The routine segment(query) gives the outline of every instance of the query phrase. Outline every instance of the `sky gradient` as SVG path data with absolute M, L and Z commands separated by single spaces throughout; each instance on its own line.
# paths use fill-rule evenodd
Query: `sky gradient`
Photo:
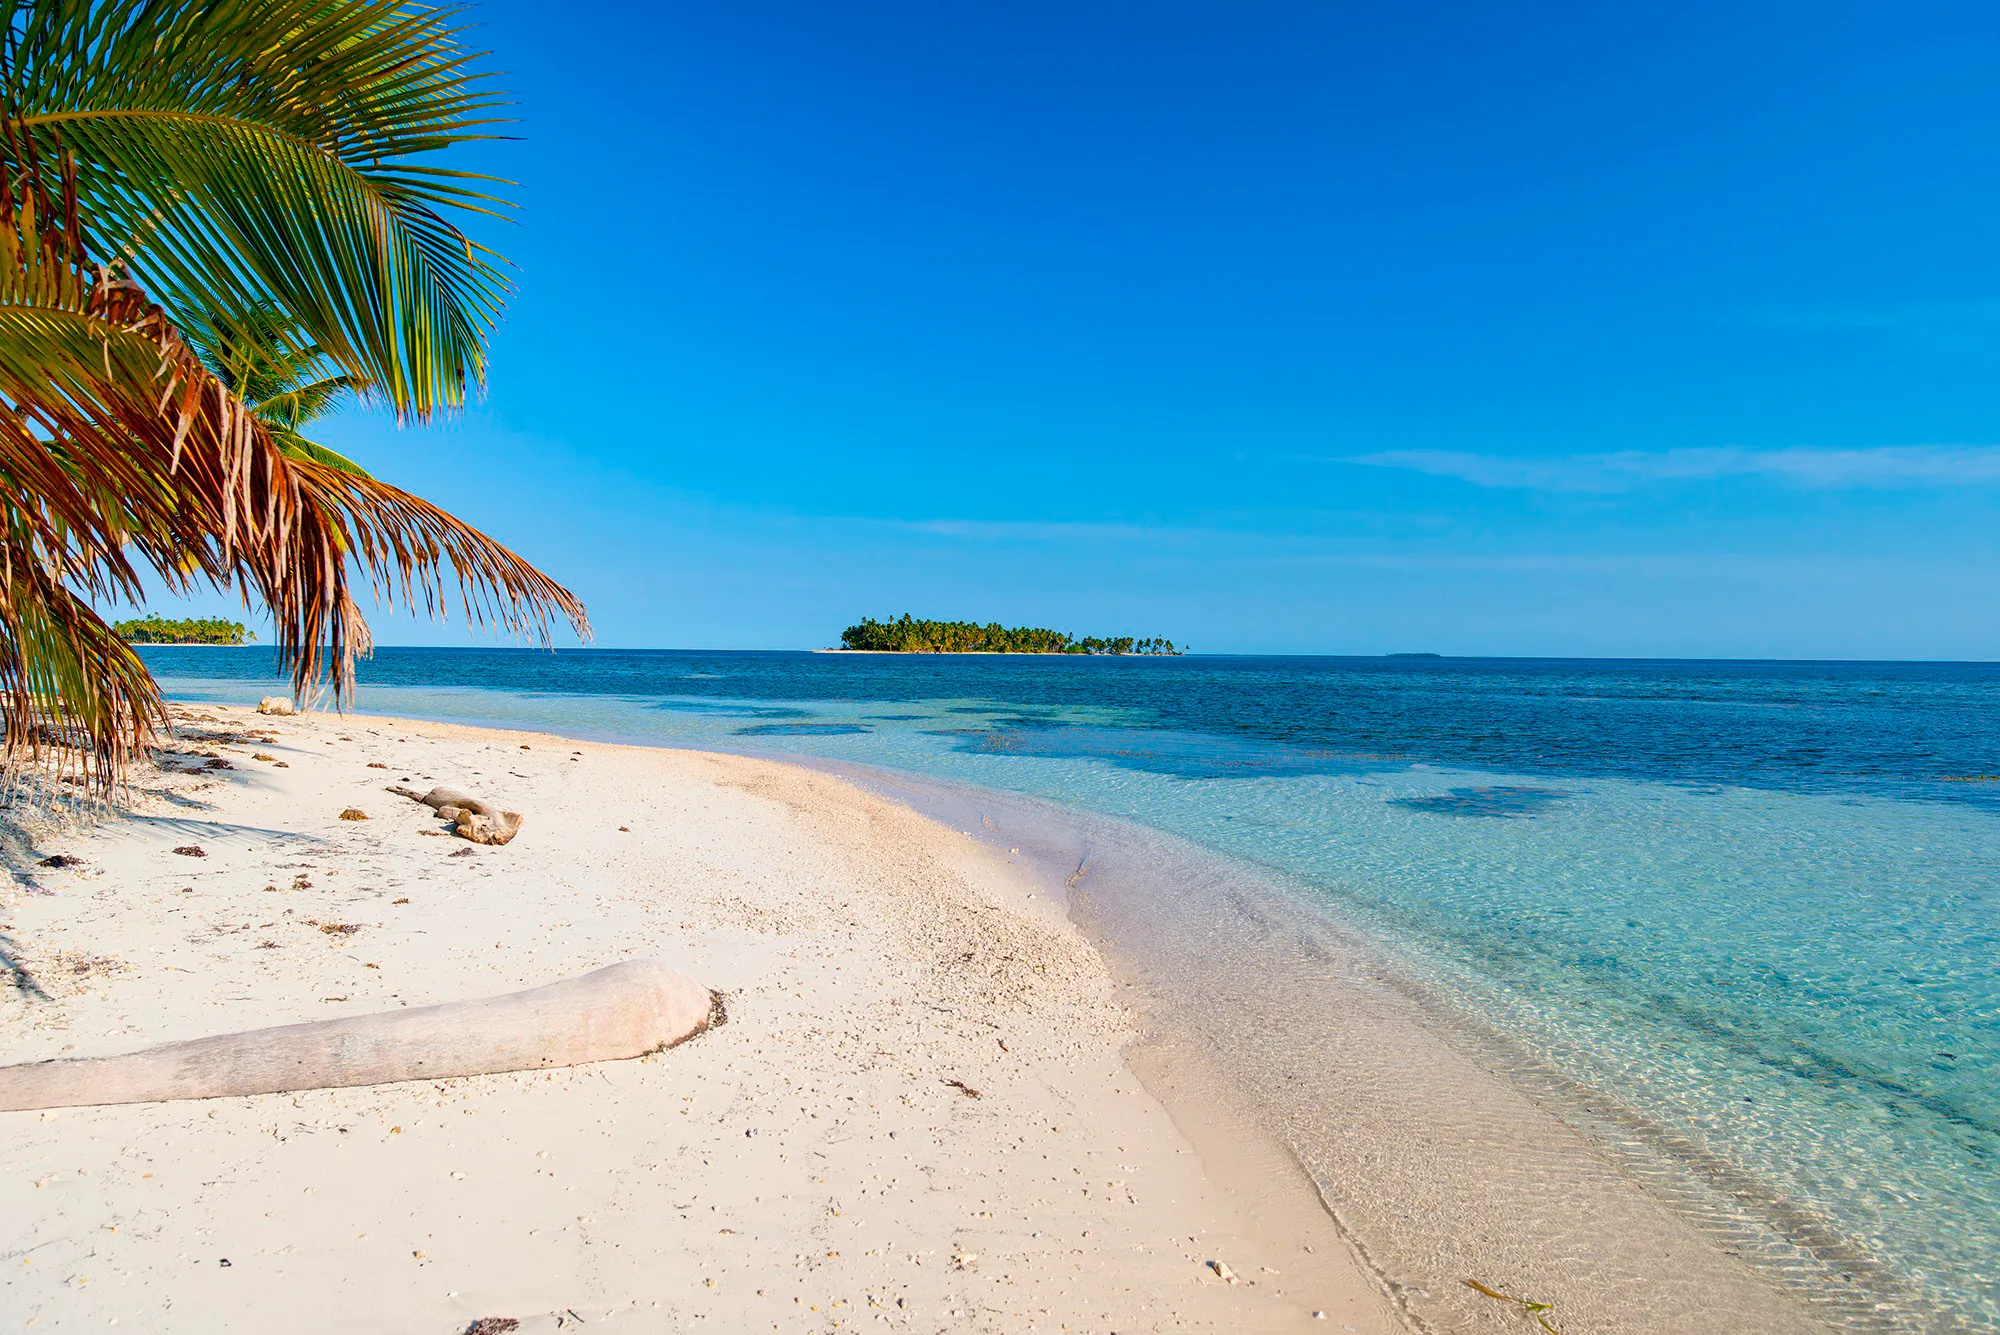
M 957 616 L 1176 638 L 1206 651 L 1931 658 L 2000 658 L 2000 12 L 1989 5 L 909 3 L 554 6 L 483 0 L 472 11 L 518 104 L 520 138 L 466 159 L 520 180 L 521 222 L 483 234 L 518 263 L 520 292 L 495 340 L 490 394 L 456 422 L 410 431 L 359 413 L 327 425 L 325 441 L 503 538 L 578 591 L 607 646 L 818 647 L 861 614 Z M 382 643 L 461 643 L 464 629 L 383 617 Z

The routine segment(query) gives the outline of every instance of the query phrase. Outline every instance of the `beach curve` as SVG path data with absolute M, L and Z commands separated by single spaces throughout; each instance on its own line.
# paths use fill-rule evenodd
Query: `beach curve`
M 1133 1030 L 1103 963 L 1032 876 L 973 840 L 834 777 L 764 761 L 361 716 L 265 719 L 238 708 L 184 709 L 182 750 L 143 778 L 135 812 L 88 829 L 43 830 L 35 851 L 80 861 L 31 873 L 9 896 L 7 933 L 44 1000 L 17 996 L 1 1022 L 12 1061 L 101 1054 L 246 1028 L 415 1006 L 533 986 L 626 958 L 658 957 L 729 996 L 729 1026 L 656 1057 L 561 1070 L 307 1093 L 8 1114 L 4 1307 L 50 1329 L 138 1319 L 146 1329 L 461 1330 L 485 1316 L 548 1324 L 567 1313 L 628 1328 L 817 1329 L 879 1323 L 906 1329 L 1398 1329 L 1401 1324 L 1352 1258 L 1242 1210 L 1120 1056 Z M 430 779 L 504 799 L 528 818 L 506 849 L 472 848 L 385 786 Z

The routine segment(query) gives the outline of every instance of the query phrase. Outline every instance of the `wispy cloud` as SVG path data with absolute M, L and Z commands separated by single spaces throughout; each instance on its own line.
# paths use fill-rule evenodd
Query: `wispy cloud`
M 1628 491 L 1647 484 L 1732 478 L 1760 478 L 1814 488 L 1837 489 L 1956 486 L 2000 482 L 2000 446 L 1892 446 L 1854 449 L 1804 448 L 1757 450 L 1725 447 L 1616 452 L 1540 457 L 1493 455 L 1444 450 L 1399 450 L 1348 457 L 1341 462 L 1416 471 L 1488 487 L 1595 493 Z

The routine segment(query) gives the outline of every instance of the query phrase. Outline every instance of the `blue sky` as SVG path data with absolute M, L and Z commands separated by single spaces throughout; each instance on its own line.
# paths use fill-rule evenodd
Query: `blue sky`
M 328 426 L 326 441 L 501 536 L 580 592 L 606 646 L 814 647 L 862 613 L 963 616 L 1172 637 L 1214 651 L 2000 658 L 2000 11 L 1989 5 L 1720 4 L 768 3 L 554 6 L 484 0 L 474 11 L 518 104 L 521 139 L 475 157 L 520 181 L 521 221 L 488 236 L 519 265 L 520 294 L 497 337 L 490 395 L 456 422 L 413 431 L 358 414 Z M 383 643 L 461 642 L 463 629 L 386 617 Z

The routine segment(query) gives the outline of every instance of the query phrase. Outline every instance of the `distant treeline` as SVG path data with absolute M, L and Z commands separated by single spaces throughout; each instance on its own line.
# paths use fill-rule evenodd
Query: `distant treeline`
M 1108 637 L 1074 637 L 1062 631 L 1027 627 L 1006 628 L 997 623 L 982 626 L 972 622 L 919 620 L 907 615 L 886 623 L 867 618 L 841 632 L 841 644 L 844 649 L 909 653 L 1018 653 L 1123 655 L 1127 654 L 1176 655 L 1185 651 L 1165 638 Z
M 186 619 L 166 619 L 154 614 L 141 619 L 127 620 L 113 624 L 114 632 L 129 642 L 141 644 L 179 644 L 242 645 L 256 637 L 240 623 L 214 618 Z

